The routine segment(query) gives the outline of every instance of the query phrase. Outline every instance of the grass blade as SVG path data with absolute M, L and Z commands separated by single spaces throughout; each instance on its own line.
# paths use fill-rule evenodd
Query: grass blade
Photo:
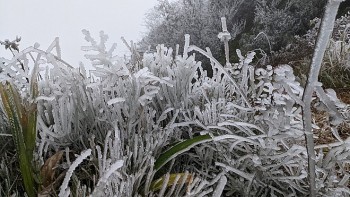
M 25 108 L 25 105 L 22 104 L 20 96 L 17 90 L 8 82 L 4 85 L 0 83 L 0 93 L 3 105 L 8 118 L 16 149 L 18 156 L 21 174 L 23 179 L 26 192 L 29 197 L 33 197 L 36 196 L 36 187 L 32 165 L 33 151 L 35 146 L 36 134 L 36 115 L 35 110 L 30 111 L 29 115 Z
M 174 173 L 176 174 L 171 174 L 170 173 L 169 178 L 166 184 L 166 187 L 169 187 L 174 185 L 178 185 L 183 181 L 186 183 L 191 183 L 192 179 L 193 181 L 193 176 L 192 174 L 182 173 Z M 159 190 L 162 189 L 164 182 L 166 181 L 165 176 L 162 177 L 152 182 L 150 186 L 150 190 L 154 192 Z M 186 180 L 183 180 L 184 179 Z
M 156 161 L 154 167 L 156 170 L 157 171 L 168 162 L 180 154 L 181 154 L 187 151 L 193 147 L 199 144 L 213 140 L 212 139 L 212 137 L 208 134 L 206 135 L 202 135 L 194 137 L 194 138 L 183 141 L 175 145 L 161 155 Z

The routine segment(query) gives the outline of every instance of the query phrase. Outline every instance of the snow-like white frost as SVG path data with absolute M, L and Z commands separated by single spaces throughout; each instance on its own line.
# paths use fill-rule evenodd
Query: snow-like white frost
M 28 68 L 22 70 L 16 58 L 20 59 L 26 66 L 30 66 L 33 57 L 38 69 L 42 74 L 42 78 L 39 82 L 39 96 L 36 100 L 38 107 L 39 159 L 42 164 L 49 151 L 66 149 L 66 160 L 61 166 L 69 169 L 66 177 L 60 189 L 60 196 L 65 196 L 69 194 L 68 182 L 76 166 L 89 155 L 97 170 L 95 184 L 91 188 L 79 182 L 76 190 L 77 196 L 133 196 L 137 195 L 154 196 L 209 196 L 260 195 L 265 193 L 277 196 L 298 196 L 308 195 L 309 184 L 306 180 L 308 160 L 306 148 L 300 145 L 304 143 L 304 128 L 302 122 L 302 108 L 305 104 L 302 99 L 304 89 L 297 80 L 290 65 L 281 65 L 275 68 L 269 65 L 256 68 L 254 64 L 256 55 L 253 51 L 243 55 L 240 50 L 236 50 L 239 62 L 222 65 L 213 56 L 209 49 L 204 50 L 190 44 L 190 36 L 185 37 L 184 54 L 179 54 L 179 45 L 174 51 L 160 44 L 153 53 L 138 54 L 133 44 L 128 45 L 133 55 L 129 58 L 120 58 L 114 55 L 115 43 L 108 49 L 106 42 L 109 37 L 100 31 L 100 40 L 94 40 L 88 31 L 82 30 L 89 45 L 82 47 L 94 70 L 87 74 L 82 63 L 78 69 L 68 66 L 60 57 L 59 40 L 55 40 L 48 50 L 43 51 L 36 46 L 17 53 L 14 59 L 0 61 L 0 81 L 10 80 L 23 90 L 23 96 L 27 96 L 26 77 L 31 76 Z M 336 193 L 343 194 L 349 191 L 344 187 L 350 178 L 345 170 L 349 159 L 349 139 L 342 140 L 336 130 L 331 130 L 340 142 L 316 146 L 316 185 L 320 195 Z M 155 162 L 173 143 L 187 140 L 199 135 L 212 135 L 212 139 L 192 144 L 186 149 L 172 155 L 167 169 L 160 170 L 168 179 L 170 173 L 182 173 L 171 187 L 165 182 L 159 190 L 152 192 L 151 185 L 157 171 L 154 167 Z M 332 116 L 337 115 L 336 110 L 345 110 L 332 90 L 326 92 L 319 90 L 311 97 L 319 107 L 332 110 Z M 191 52 L 199 52 L 208 58 L 213 70 L 213 76 L 209 77 L 202 65 Z M 68 146 L 89 150 L 84 152 L 71 165 Z M 339 177 L 336 173 L 343 173 L 344 177 Z M 322 87 L 316 82 L 316 89 Z M 185 171 L 190 167 L 191 173 Z M 323 152 L 326 147 L 329 153 Z
M 74 170 L 77 168 L 80 163 L 89 156 L 91 155 L 91 149 L 86 149 L 88 150 L 83 151 L 76 159 L 69 168 L 67 172 L 66 173 L 65 177 L 62 184 L 60 188 L 60 191 L 58 195 L 60 197 L 68 197 L 70 194 L 70 190 L 68 186 L 69 181 L 72 175 Z
M 110 105 L 117 103 L 123 102 L 126 100 L 124 98 L 118 97 L 119 98 L 115 98 L 108 101 L 107 104 Z
M 220 179 L 216 188 L 214 191 L 212 196 L 215 197 L 221 197 L 223 191 L 226 185 L 227 181 L 227 180 L 226 176 L 223 175 Z
M 105 173 L 99 180 L 99 183 L 96 185 L 99 186 L 101 184 L 106 183 L 109 177 L 116 171 L 123 166 L 124 161 L 122 160 L 118 160 L 118 161 L 111 165 L 110 167 Z
M 325 9 L 325 13 L 324 13 L 315 48 L 314 53 L 310 67 L 309 75 L 308 79 L 303 96 L 304 107 L 303 108 L 303 119 L 308 157 L 309 180 L 310 184 L 310 196 L 316 196 L 316 169 L 314 143 L 313 135 L 312 130 L 312 118 L 311 105 L 313 92 L 315 91 L 317 81 L 323 59 L 330 37 L 332 33 L 337 12 L 341 1 L 339 0 L 329 0 Z M 327 96 L 323 96 L 322 91 L 317 91 L 320 95 L 327 107 L 331 108 L 331 104 L 328 100 Z M 338 118 L 336 118 L 336 124 L 339 124 Z
M 36 99 L 36 101 L 43 100 L 50 101 L 52 101 L 56 98 L 53 96 L 49 97 L 43 96 L 38 96 Z
M 337 96 L 335 91 L 332 89 L 326 89 L 325 91 L 330 100 L 331 101 L 335 104 L 337 108 L 345 108 L 346 106 L 346 104 L 341 101 Z
M 237 174 L 241 177 L 246 179 L 250 181 L 252 180 L 254 176 L 250 174 L 246 173 L 234 168 L 219 162 L 215 162 L 215 165 L 218 166 L 222 167 L 229 171 L 231 171 Z

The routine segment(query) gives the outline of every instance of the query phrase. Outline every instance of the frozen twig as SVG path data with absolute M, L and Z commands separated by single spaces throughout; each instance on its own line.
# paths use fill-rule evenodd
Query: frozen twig
M 223 32 L 221 32 L 218 34 L 218 38 L 223 42 L 224 42 L 225 52 L 226 61 L 226 65 L 229 65 L 230 64 L 229 59 L 229 46 L 228 42 L 231 38 L 231 36 L 227 29 L 226 18 L 224 17 L 221 18 L 222 28 Z

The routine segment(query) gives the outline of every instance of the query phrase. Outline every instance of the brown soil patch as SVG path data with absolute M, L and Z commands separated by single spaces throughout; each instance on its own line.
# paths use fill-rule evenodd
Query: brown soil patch
M 313 117 L 315 124 L 320 128 L 314 129 L 314 133 L 318 138 L 315 139 L 315 144 L 326 144 L 330 143 L 335 142 L 337 141 L 332 134 L 330 125 L 329 116 L 328 112 L 323 111 L 319 111 L 315 109 L 313 111 Z
M 315 139 L 315 144 L 326 144 L 335 142 L 339 141 L 333 136 L 331 129 L 330 118 L 329 113 L 325 111 L 321 111 L 314 109 L 313 110 L 313 118 L 315 122 L 315 124 L 320 128 L 314 130 L 315 135 L 319 138 Z M 336 127 L 340 137 L 344 140 L 350 137 L 350 121 L 349 119 L 347 120 L 343 120 L 345 121 Z M 337 96 L 340 100 L 346 104 L 350 104 L 350 89 L 348 88 L 344 88 L 340 89 L 335 89 Z
M 350 89 L 348 88 L 337 88 L 339 89 L 335 89 L 336 93 L 337 93 L 337 97 L 343 102 L 346 104 L 350 104 Z

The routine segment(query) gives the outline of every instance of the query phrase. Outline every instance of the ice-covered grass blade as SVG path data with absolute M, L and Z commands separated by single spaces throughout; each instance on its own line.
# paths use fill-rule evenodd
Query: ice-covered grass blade
M 83 160 L 84 160 L 91 155 L 91 149 L 86 149 L 88 150 L 83 151 L 76 159 L 69 168 L 64 179 L 62 184 L 60 188 L 60 191 L 58 195 L 60 197 L 68 197 L 70 194 L 70 189 L 68 185 L 71 178 L 75 169 L 77 168 L 79 164 L 83 162 Z

